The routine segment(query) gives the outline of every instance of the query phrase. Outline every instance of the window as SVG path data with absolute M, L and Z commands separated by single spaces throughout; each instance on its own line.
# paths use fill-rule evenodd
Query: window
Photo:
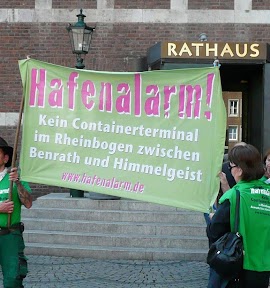
M 228 127 L 229 129 L 229 141 L 238 141 L 238 126 L 230 126 Z
M 235 99 L 237 100 L 234 99 L 234 100 L 229 99 L 228 102 L 229 100 L 228 105 L 228 110 L 229 116 L 234 117 L 238 117 L 239 113 L 239 100 Z

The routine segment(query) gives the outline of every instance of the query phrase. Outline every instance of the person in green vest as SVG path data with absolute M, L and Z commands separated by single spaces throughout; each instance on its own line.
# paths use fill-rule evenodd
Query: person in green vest
M 27 182 L 20 181 L 17 167 L 9 168 L 12 162 L 13 148 L 9 146 L 7 142 L 0 136 L 0 264 L 2 268 L 3 278 L 3 284 L 4 288 L 19 288 L 23 287 L 23 280 L 28 272 L 27 267 L 27 260 L 24 254 L 24 250 L 25 246 L 22 234 L 23 230 L 23 224 L 21 221 L 21 205 L 23 205 L 27 208 L 31 208 L 32 204 L 31 190 Z M 9 191 L 11 180 L 12 182 L 12 196 L 10 201 L 9 197 Z
M 219 200 L 219 206 L 211 221 L 207 227 L 207 233 L 209 240 L 213 243 L 227 232 L 232 231 L 235 219 L 236 190 L 240 190 L 240 216 L 239 231 L 243 238 L 244 254 L 243 270 L 239 278 L 240 288 L 268 288 L 270 272 L 270 189 L 269 184 L 263 182 L 261 179 L 265 172 L 260 153 L 254 146 L 247 144 L 248 145 L 234 147 L 229 153 L 229 168 L 237 184 L 225 193 Z M 224 279 L 220 287 L 235 287 L 232 280 Z

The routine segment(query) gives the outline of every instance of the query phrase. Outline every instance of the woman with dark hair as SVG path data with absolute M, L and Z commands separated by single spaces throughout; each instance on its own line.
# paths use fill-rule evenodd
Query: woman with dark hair
M 243 270 L 239 278 L 239 287 L 246 288 L 268 288 L 269 283 L 270 269 L 270 195 L 269 184 L 264 183 L 261 179 L 265 172 L 260 153 L 254 146 L 247 144 L 248 145 L 234 147 L 229 153 L 229 168 L 237 184 L 225 193 L 220 199 L 218 208 L 207 228 L 207 234 L 211 243 L 213 243 L 226 233 L 233 230 L 235 218 L 236 190 L 240 190 L 240 216 L 239 231 L 243 238 L 244 250 L 244 257 Z M 234 287 L 234 280 L 227 279 L 223 279 L 220 287 Z

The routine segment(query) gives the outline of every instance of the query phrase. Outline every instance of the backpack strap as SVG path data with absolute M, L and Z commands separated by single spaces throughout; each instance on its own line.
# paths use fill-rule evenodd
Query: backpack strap
M 237 188 L 236 193 L 236 204 L 235 219 L 234 232 L 238 232 L 240 219 L 240 192 Z

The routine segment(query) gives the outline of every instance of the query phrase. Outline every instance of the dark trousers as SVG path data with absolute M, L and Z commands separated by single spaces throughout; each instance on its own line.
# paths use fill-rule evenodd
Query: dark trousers
M 209 272 L 209 277 L 208 284 L 207 288 L 214 288 L 221 287 L 221 280 L 222 280 L 220 276 L 215 271 L 215 270 L 210 267 Z
M 270 272 L 260 272 L 245 270 L 241 273 L 240 280 L 240 282 L 236 282 L 233 280 L 229 281 L 224 279 L 212 269 L 210 268 L 209 280 L 207 288 L 268 288 L 269 284 L 269 282 Z
M 25 247 L 23 238 L 21 232 L 18 230 L 5 235 L 0 235 L 0 264 L 2 268 L 3 278 L 3 288 L 20 288 L 24 287 L 22 282 L 27 273 L 27 263 L 26 258 L 23 252 Z
M 270 271 L 264 272 L 260 272 L 245 270 L 244 269 L 240 278 L 241 280 L 241 288 L 268 288 L 269 284 Z

